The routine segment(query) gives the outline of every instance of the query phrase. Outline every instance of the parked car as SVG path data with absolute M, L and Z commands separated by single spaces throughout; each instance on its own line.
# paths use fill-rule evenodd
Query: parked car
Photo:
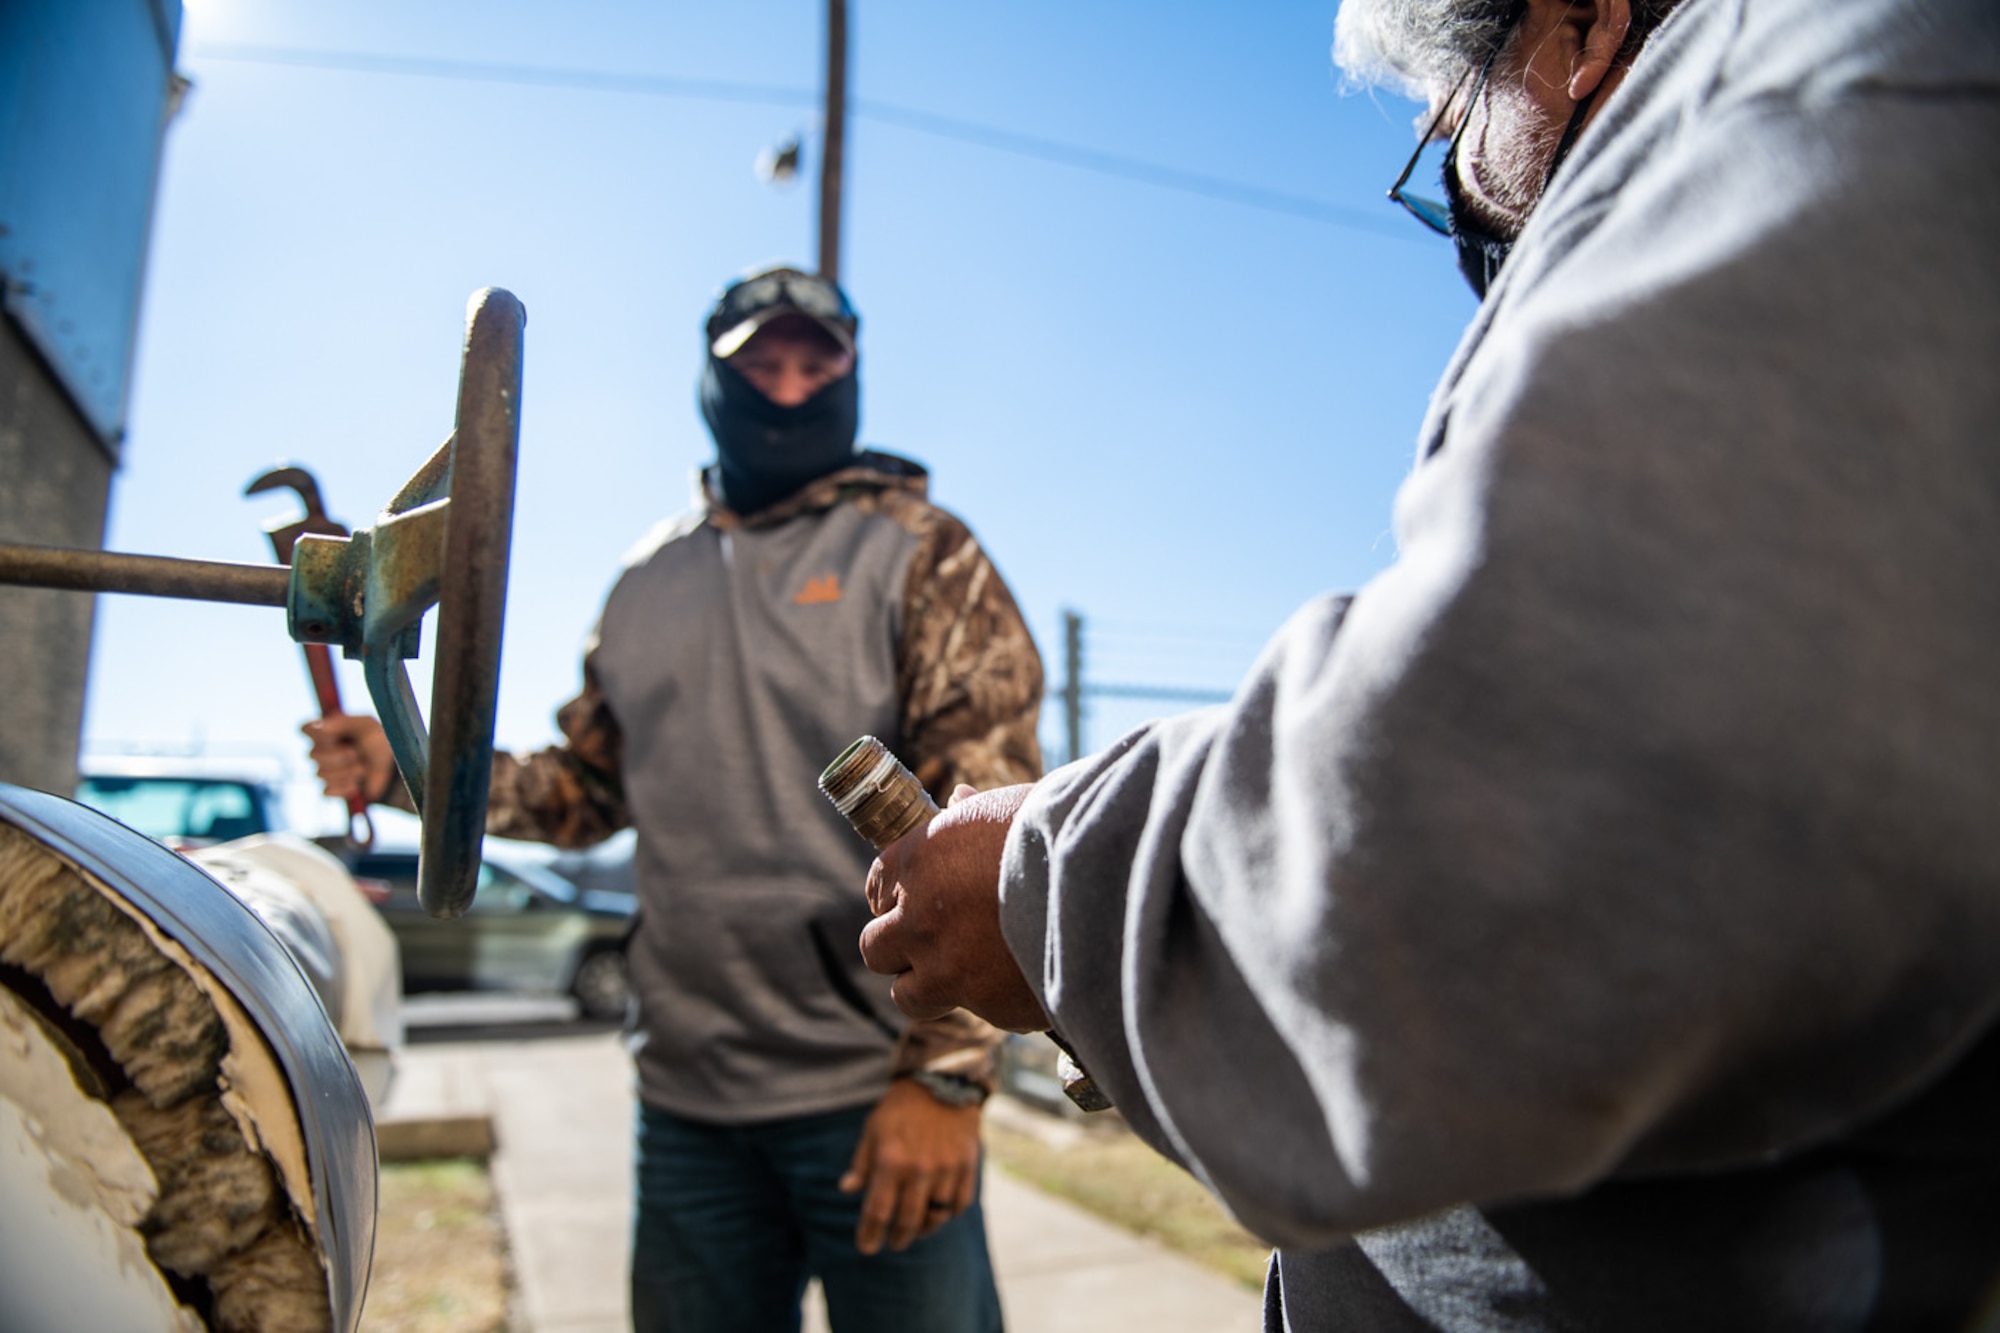
M 584 1017 L 605 1021 L 624 1017 L 631 994 L 625 950 L 634 920 L 637 899 L 631 893 L 581 889 L 545 867 L 489 849 L 483 861 L 472 906 L 463 918 L 446 921 L 429 917 L 416 898 L 416 852 L 380 851 L 358 854 L 349 862 L 358 885 L 378 906 L 400 946 L 405 990 L 450 989 L 547 991 L 572 995 Z
M 634 830 L 627 828 L 594 846 L 579 850 L 558 851 L 548 863 L 550 869 L 584 890 L 610 890 L 630 895 L 636 893 L 634 866 L 636 835 Z
M 235 774 L 213 776 L 187 772 L 185 764 L 166 761 L 122 760 L 94 762 L 80 779 L 75 799 L 174 849 L 185 850 L 281 829 L 280 802 L 276 792 L 261 780 Z

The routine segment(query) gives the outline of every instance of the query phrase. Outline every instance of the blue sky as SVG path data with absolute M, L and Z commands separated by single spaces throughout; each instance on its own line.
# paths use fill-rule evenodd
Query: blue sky
M 1344 91 L 1329 58 L 1333 0 L 1236 6 L 1150 3 L 929 5 L 903 0 L 852 0 L 852 96 L 1311 199 L 1366 220 L 1351 228 L 1165 189 L 857 116 L 850 124 L 844 280 L 863 317 L 863 440 L 927 462 L 937 500 L 964 516 L 997 558 L 1058 677 L 1062 608 L 1088 616 L 1091 678 L 1229 688 L 1289 611 L 1315 593 L 1354 587 L 1393 558 L 1389 512 L 1429 390 L 1472 309 L 1447 250 L 1381 197 L 1412 143 L 1412 103 Z M 711 452 L 693 406 L 701 315 L 723 280 L 761 262 L 811 260 L 813 187 L 774 190 L 751 171 L 760 149 L 817 125 L 811 108 L 330 69 L 239 58 L 247 46 L 741 82 L 817 93 L 821 57 L 819 0 L 739 0 L 727 6 L 594 0 L 553 5 L 460 0 L 192 0 L 180 57 L 195 89 L 167 134 L 123 468 L 113 488 L 111 548 L 233 561 L 269 558 L 259 526 L 286 504 L 239 497 L 249 477 L 280 460 L 313 468 L 337 517 L 362 525 L 450 428 L 465 297 L 485 284 L 509 287 L 529 308 L 521 472 L 498 728 L 503 745 L 541 745 L 578 678 L 579 649 L 623 553 L 655 520 L 686 507 L 689 475 Z M 299 766 L 290 731 L 311 709 L 302 666 L 274 611 L 101 598 L 85 734 L 95 749 L 203 746 Z M 1098 745 L 1161 706 L 1103 702 L 1088 735 Z

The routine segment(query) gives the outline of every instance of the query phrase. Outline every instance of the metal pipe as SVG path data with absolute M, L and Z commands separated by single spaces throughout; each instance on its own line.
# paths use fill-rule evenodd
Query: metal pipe
M 214 562 L 97 551 L 0 544 L 0 583 L 80 591 L 118 593 L 280 607 L 286 606 L 291 570 L 283 566 Z
M 1073 762 L 1081 757 L 1082 739 L 1082 706 L 1085 691 L 1082 678 L 1083 666 L 1083 617 L 1077 613 L 1065 610 L 1063 617 L 1065 644 L 1065 680 L 1062 691 L 1064 710 L 1066 747 L 1065 762 Z
M 832 282 L 839 282 L 840 266 L 844 144 L 847 100 L 847 0 L 828 0 L 827 11 L 825 104 L 820 166 L 818 273 Z
M 861 836 L 880 851 L 937 815 L 938 809 L 928 791 L 879 739 L 865 735 L 847 748 L 820 774 L 819 788 Z

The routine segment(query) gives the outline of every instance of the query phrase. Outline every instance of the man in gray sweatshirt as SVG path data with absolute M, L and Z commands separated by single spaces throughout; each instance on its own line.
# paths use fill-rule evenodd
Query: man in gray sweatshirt
M 1303 607 L 1226 707 L 1158 723 L 1035 784 L 966 798 L 877 863 L 864 951 L 912 1015 L 960 1002 L 1009 1028 L 1057 1027 L 1142 1136 L 1198 1174 L 1253 1229 L 1279 1243 L 1266 1316 L 1272 1329 L 1827 1329 L 1972 1327 L 2000 1290 L 2000 652 L 2000 7 L 1986 0 L 1346 0 L 1337 50 L 1350 72 L 1394 75 L 1427 93 L 1453 143 L 1442 210 L 1483 304 L 1435 395 L 1397 511 L 1398 561 L 1357 594 Z
M 779 1333 L 797 1328 L 806 1277 L 821 1279 L 834 1333 L 999 1333 L 1002 1322 L 977 1201 L 981 1104 L 993 1085 L 999 1032 L 960 1012 L 904 1022 L 851 944 L 869 914 L 861 888 L 870 850 L 816 789 L 816 774 L 860 734 L 891 742 L 940 798 L 960 783 L 989 787 L 1037 776 L 1041 660 L 1004 580 L 964 523 L 926 500 L 927 471 L 907 459 L 858 447 L 857 318 L 837 285 L 794 269 L 776 267 L 730 284 L 707 319 L 700 407 L 718 448 L 689 512 L 659 525 L 628 557 L 585 654 L 582 691 L 558 713 L 562 743 L 525 755 L 495 754 L 488 832 L 581 848 L 632 826 L 640 916 L 628 953 L 638 1012 L 639 1131 L 632 1298 L 639 1333 Z M 330 794 L 393 798 L 402 792 L 375 721 L 340 717 L 307 725 Z

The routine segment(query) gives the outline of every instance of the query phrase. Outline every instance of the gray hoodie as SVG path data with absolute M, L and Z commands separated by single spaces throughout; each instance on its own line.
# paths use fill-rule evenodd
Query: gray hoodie
M 907 460 L 872 451 L 751 517 L 733 515 L 704 489 L 701 509 L 660 527 L 635 549 L 606 603 L 585 668 L 585 691 L 560 714 L 566 745 L 496 764 L 489 830 L 579 845 L 628 822 L 638 831 L 634 867 L 642 910 L 628 953 L 644 1039 L 636 1057 L 645 1103 L 705 1122 L 746 1124 L 874 1102 L 894 1075 L 925 1068 L 990 1082 L 999 1033 L 963 1012 L 912 1025 L 889 1002 L 888 980 L 866 971 L 853 943 L 869 916 L 863 886 L 873 853 L 817 791 L 817 773 L 859 735 L 874 734 L 895 746 L 937 793 L 962 780 L 984 786 L 1031 780 L 1041 770 L 1035 728 L 1043 684 L 1039 656 L 1002 577 L 962 521 L 926 501 L 927 472 Z
M 1860 1327 L 1962 1313 L 1977 1280 L 1926 1280 L 1896 1230 L 1955 1207 L 1990 1278 L 2000 1257 L 2000 1218 L 1948 1192 L 2000 1196 L 2000 1080 L 1967 1056 L 2000 1010 L 2000 7 L 1989 0 L 1691 0 L 1660 29 L 1551 187 L 1434 395 L 1416 469 L 1397 501 L 1398 562 L 1354 597 L 1309 603 L 1273 641 L 1231 705 L 1152 726 L 1039 783 L 1009 842 L 1001 887 L 1006 938 L 1053 1019 L 1142 1134 L 1197 1172 L 1255 1230 L 1289 1248 L 1271 1319 L 1302 1327 Z M 1953 1138 L 1925 1120 L 1888 1151 L 1902 1164 L 1936 1151 L 1938 1171 L 1891 1200 L 1851 1158 L 1869 1128 L 1948 1089 L 1952 1070 L 1975 1085 L 1954 1106 L 1979 1132 Z M 1597 1238 L 1603 1270 L 1564 1264 Z M 1659 1206 L 1601 1207 L 1629 1187 Z M 1647 1304 L 1678 1285 L 1692 1304 Z

